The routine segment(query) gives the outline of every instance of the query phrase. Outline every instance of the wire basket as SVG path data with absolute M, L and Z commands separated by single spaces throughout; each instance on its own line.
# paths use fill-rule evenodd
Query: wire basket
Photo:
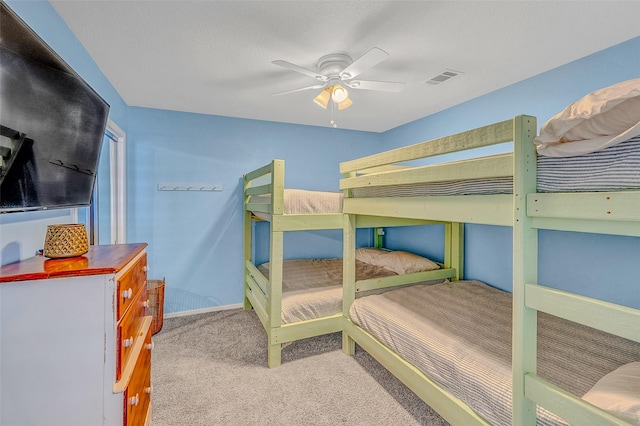
M 149 301 L 149 313 L 153 318 L 151 328 L 152 334 L 156 334 L 162 329 L 163 323 L 165 279 L 165 277 L 161 280 L 147 280 L 147 297 Z

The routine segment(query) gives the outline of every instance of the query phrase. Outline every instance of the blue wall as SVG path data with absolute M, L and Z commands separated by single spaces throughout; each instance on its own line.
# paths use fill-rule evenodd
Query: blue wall
M 594 90 L 622 81 L 638 77 L 640 68 L 640 37 L 618 45 L 521 82 L 386 132 L 383 137 L 390 148 L 424 141 L 504 120 L 520 114 L 537 116 L 539 126 L 568 105 Z M 561 288 L 631 306 L 640 307 L 640 238 L 605 236 L 578 233 L 541 231 L 539 244 L 540 258 L 539 282 L 554 287 Z M 512 289 L 512 228 L 488 226 L 466 225 L 465 230 L 465 277 L 477 279 L 507 290 Z M 412 243 L 414 233 L 398 231 L 394 236 L 393 246 L 401 246 Z M 485 152 L 502 152 L 511 148 L 507 144 Z
M 165 111 L 141 108 L 129 108 L 129 120 L 127 168 L 128 174 L 128 240 L 149 242 L 150 276 L 166 278 L 166 312 L 195 309 L 239 303 L 242 299 L 242 175 L 277 158 L 285 159 L 285 183 L 287 187 L 320 190 L 338 190 L 339 162 L 382 150 L 379 134 Z M 287 233 L 285 237 L 285 257 L 340 257 L 342 253 L 342 236 L 340 231 Z M 202 183 L 221 184 L 224 190 L 217 192 L 158 191 L 158 183 Z M 256 233 L 261 241 L 256 250 L 257 261 L 268 261 L 268 227 L 266 223 L 257 225 Z
M 337 190 L 339 177 L 337 163 L 390 148 L 410 144 L 502 120 L 524 113 L 538 116 L 539 125 L 568 104 L 594 89 L 637 76 L 640 68 L 640 37 L 530 79 L 381 134 L 285 124 L 129 107 L 123 101 L 48 2 L 14 0 L 6 2 L 91 85 L 111 104 L 111 119 L 127 133 L 127 168 L 128 242 L 149 242 L 150 278 L 167 278 L 166 312 L 187 310 L 240 303 L 242 290 L 242 260 L 241 175 L 278 157 L 287 160 L 286 185 L 292 188 Z M 608 299 L 640 307 L 640 266 L 637 261 L 640 250 L 640 239 L 553 232 L 541 234 L 541 282 L 549 285 L 578 287 L 586 293 L 600 296 L 604 290 Z M 502 288 L 511 288 L 511 228 L 485 226 L 466 226 L 466 277 L 480 279 Z M 3 254 L 2 263 L 7 263 L 4 253 L 9 252 L 12 261 L 33 255 L 32 247 L 43 244 L 45 222 L 59 220 L 57 214 L 32 212 L 0 218 L 0 235 Z M 285 239 L 286 257 L 341 256 L 340 233 L 292 233 Z M 437 258 L 441 255 L 441 228 L 425 228 L 410 234 L 397 230 L 387 231 L 387 245 L 398 248 L 407 247 Z M 157 191 L 157 183 L 214 183 L 224 185 L 221 192 Z M 605 280 L 615 281 L 624 277 L 622 288 L 610 289 L 601 282 Z M 360 242 L 365 245 L 371 235 L 360 232 Z M 266 225 L 258 225 L 257 235 L 266 235 Z M 258 256 L 265 257 L 263 244 L 257 251 Z

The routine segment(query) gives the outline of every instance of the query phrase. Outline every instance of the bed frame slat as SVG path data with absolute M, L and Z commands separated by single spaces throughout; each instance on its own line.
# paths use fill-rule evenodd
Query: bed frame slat
M 483 179 L 513 176 L 513 159 L 512 154 L 502 154 L 487 157 L 458 161 L 454 163 L 440 164 L 409 168 L 396 171 L 345 178 L 340 181 L 340 189 L 367 188 L 382 186 L 412 184 L 428 182 L 432 183 L 473 179 Z
M 527 307 L 541 311 L 612 334 L 635 341 L 640 343 L 640 311 L 635 309 L 600 300 L 539 285 L 527 284 L 525 288 L 526 303 Z
M 568 193 L 537 193 L 528 195 L 527 214 L 532 217 L 562 218 L 576 220 L 587 220 L 592 219 L 606 221 L 631 221 L 640 222 L 640 191 L 624 191 L 620 192 Z
M 447 268 L 432 271 L 428 271 L 409 274 L 394 275 L 390 276 L 356 281 L 356 292 L 362 292 L 372 290 L 382 289 L 397 286 L 416 283 L 426 281 L 442 280 L 456 277 L 457 273 L 456 269 Z
M 380 216 L 423 220 L 427 218 L 436 221 L 449 221 L 467 223 L 476 223 L 505 226 L 513 226 L 513 197 L 509 194 L 498 194 L 496 195 L 480 195 L 429 197 L 400 197 L 404 199 L 387 197 L 369 198 L 345 198 L 343 208 L 344 213 L 357 215 L 361 212 L 374 213 Z
M 526 397 L 555 413 L 572 424 L 579 425 L 605 426 L 612 425 L 629 425 L 629 423 L 606 412 L 567 392 L 547 381 L 533 374 L 527 374 L 525 377 L 525 393 Z
M 341 163 L 340 170 L 341 174 L 360 171 L 365 169 L 444 154 L 462 151 L 506 142 L 513 141 L 513 120 L 506 120 L 502 122 L 444 137 L 396 149 Z

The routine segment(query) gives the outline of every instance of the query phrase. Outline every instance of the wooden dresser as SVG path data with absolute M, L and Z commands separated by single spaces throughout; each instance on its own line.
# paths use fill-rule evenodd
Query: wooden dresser
M 38 256 L 0 268 L 0 426 L 46 426 L 149 425 L 151 420 L 151 316 L 147 316 L 146 275 L 147 268 L 146 243 L 92 246 L 84 256 L 54 260 Z

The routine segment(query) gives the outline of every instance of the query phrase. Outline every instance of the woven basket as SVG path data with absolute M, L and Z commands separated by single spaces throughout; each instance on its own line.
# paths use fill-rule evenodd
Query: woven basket
M 88 252 L 88 240 L 86 230 L 84 224 L 60 224 L 56 225 L 49 225 L 47 228 L 43 253 L 45 257 L 52 258 L 66 258 L 79 256 Z
M 147 297 L 149 301 L 149 313 L 153 318 L 151 328 L 152 334 L 156 334 L 162 329 L 163 323 L 164 300 L 165 280 L 164 278 L 161 280 L 147 280 Z

